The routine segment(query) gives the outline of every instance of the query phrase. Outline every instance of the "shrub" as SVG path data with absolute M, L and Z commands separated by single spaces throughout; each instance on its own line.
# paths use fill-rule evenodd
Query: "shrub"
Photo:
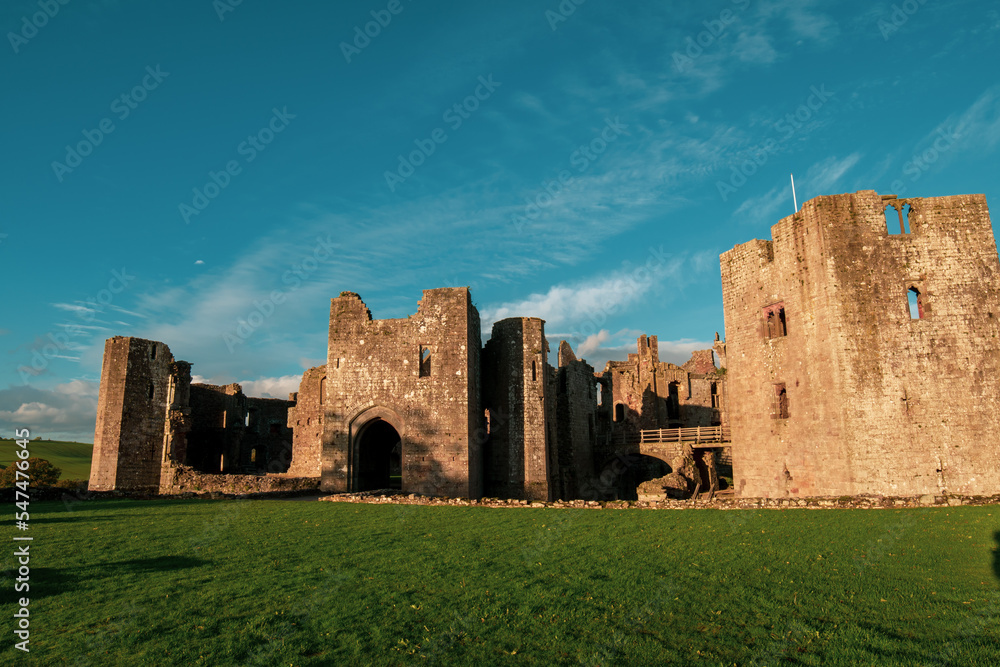
M 55 485 L 62 471 L 52 465 L 49 461 L 36 457 L 27 458 L 27 469 L 21 471 L 29 476 L 29 482 L 31 487 L 50 486 Z M 14 486 L 18 479 L 16 473 L 19 469 L 16 463 L 0 471 L 0 488 Z M 20 481 L 26 479 L 21 476 Z

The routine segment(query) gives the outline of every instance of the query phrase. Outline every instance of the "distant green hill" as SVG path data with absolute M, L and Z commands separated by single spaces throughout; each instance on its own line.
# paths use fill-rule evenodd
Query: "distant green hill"
M 86 443 L 51 441 L 31 441 L 28 447 L 30 456 L 45 459 L 61 470 L 60 480 L 85 480 L 89 479 L 93 445 Z M 13 440 L 5 439 L 0 439 L 0 465 L 9 466 L 17 458 L 16 452 L 17 446 Z

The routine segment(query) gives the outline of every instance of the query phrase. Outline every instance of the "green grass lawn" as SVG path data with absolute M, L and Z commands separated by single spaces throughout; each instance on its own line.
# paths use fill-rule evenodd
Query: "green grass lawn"
M 50 441 L 32 441 L 29 445 L 30 456 L 47 460 L 61 470 L 60 480 L 85 480 L 89 479 L 91 461 L 94 445 L 85 443 Z M 15 460 L 17 447 L 13 440 L 2 439 L 0 443 L 0 464 L 8 466 Z
M 3 664 L 142 665 L 566 664 L 845 665 L 1000 665 L 999 507 L 966 507 L 899 510 L 673 511 L 519 509 L 360 505 L 308 501 L 106 500 L 76 503 L 32 503 L 31 654 L 15 651 L 10 633 L 0 649 Z M 14 588 L 8 568 L 4 590 Z

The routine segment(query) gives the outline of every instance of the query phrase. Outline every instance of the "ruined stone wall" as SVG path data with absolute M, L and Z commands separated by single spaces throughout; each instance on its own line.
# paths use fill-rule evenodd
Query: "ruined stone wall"
M 709 426 L 723 425 L 724 407 L 725 377 L 714 373 L 703 375 L 689 374 L 690 396 L 681 406 L 683 427 Z
M 292 460 L 293 448 L 293 431 L 287 426 L 289 410 L 295 405 L 290 401 L 280 399 L 251 397 L 247 399 L 248 418 L 239 449 L 239 466 L 241 471 L 247 473 L 259 472 L 276 473 L 288 472 Z
M 213 492 L 233 494 L 247 494 L 273 492 L 306 491 L 319 488 L 320 477 L 306 478 L 277 474 L 255 475 L 223 474 L 205 474 L 187 466 L 174 464 L 165 470 L 162 484 L 159 490 L 159 494 L 198 493 Z
M 514 498 L 547 500 L 555 490 L 553 483 L 555 448 L 549 422 L 554 404 L 549 396 L 549 387 L 552 383 L 550 367 L 547 362 L 547 345 L 544 335 L 544 322 L 537 318 L 509 318 L 495 323 L 483 353 L 484 386 L 488 387 L 486 405 L 491 413 L 491 428 L 484 461 L 486 486 L 484 492 L 488 495 Z
M 158 488 L 165 437 L 169 427 L 168 412 L 168 393 L 174 361 L 167 345 L 153 341 L 127 337 L 113 337 L 106 341 L 99 394 L 94 449 L 89 488 L 96 491 L 115 490 L 154 491 Z
M 628 362 L 611 361 L 607 363 L 604 375 L 605 381 L 611 388 L 611 403 L 612 427 L 616 432 L 636 433 L 640 430 L 692 426 L 711 423 L 711 416 L 706 416 L 703 400 L 692 395 L 691 372 L 671 363 L 658 361 L 658 337 L 642 335 L 637 340 L 638 354 L 628 354 Z
M 467 288 L 425 289 L 416 314 L 402 319 L 375 320 L 357 294 L 346 292 L 331 301 L 327 373 L 328 396 L 325 408 L 322 462 L 323 489 L 330 491 L 357 490 L 364 438 L 363 429 L 375 420 L 391 424 L 402 440 L 402 486 L 408 492 L 468 497 L 478 493 L 481 470 L 477 468 L 473 424 L 482 424 L 477 378 L 471 376 L 477 364 L 469 355 L 478 355 L 480 346 L 478 319 Z
M 323 405 L 326 395 L 325 387 L 327 367 L 325 365 L 308 369 L 303 375 L 298 392 L 292 395 L 295 405 L 288 410 L 287 426 L 293 430 L 293 448 L 291 466 L 288 473 L 306 477 L 320 476 L 323 430 L 323 424 L 325 409 Z
M 241 448 L 247 416 L 247 398 L 238 384 L 216 385 L 197 383 L 190 387 L 192 426 L 188 438 L 189 445 L 186 460 L 178 461 L 205 473 L 241 473 Z
M 561 340 L 558 357 L 559 367 L 556 372 L 556 409 L 555 414 L 558 451 L 558 469 L 559 485 L 556 497 L 566 499 L 579 498 L 583 486 L 594 479 L 597 407 L 596 385 L 593 366 L 576 358 L 569 344 Z
M 745 496 L 781 497 L 875 493 L 899 495 L 935 493 L 988 494 L 1000 491 L 1000 267 L 985 199 L 982 195 L 886 200 L 871 190 L 813 199 L 771 228 L 773 241 L 751 241 L 722 255 L 729 411 L 733 435 L 733 463 L 737 492 Z M 887 227 L 883 206 L 910 207 L 907 234 Z M 921 292 L 923 318 L 911 319 L 906 294 L 912 286 Z

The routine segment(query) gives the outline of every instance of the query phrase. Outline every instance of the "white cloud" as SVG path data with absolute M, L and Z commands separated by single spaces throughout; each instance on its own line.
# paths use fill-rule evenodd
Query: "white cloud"
M 247 396 L 267 398 L 276 398 L 287 400 L 289 394 L 298 391 L 302 375 L 288 375 L 280 377 L 263 377 L 256 380 L 243 381 L 239 383 Z
M 804 195 L 800 201 L 817 196 L 838 194 L 837 184 L 844 175 L 855 165 L 859 162 L 862 157 L 860 153 L 854 153 L 841 159 L 831 156 L 820 162 L 815 164 L 808 170 L 804 181 L 805 189 L 803 189 Z
M 843 158 L 829 157 L 811 166 L 807 171 L 804 178 L 797 179 L 796 183 L 799 207 L 804 201 L 817 196 L 839 194 L 843 188 L 837 185 L 846 173 L 860 161 L 862 157 L 860 153 L 853 153 Z M 776 186 L 764 194 L 748 198 L 733 213 L 734 217 L 742 218 L 747 222 L 755 223 L 764 222 L 774 224 L 782 217 L 793 214 L 791 183 Z
M 745 31 L 740 33 L 733 50 L 734 55 L 744 62 L 759 64 L 769 64 L 777 60 L 777 53 L 773 46 L 769 37 L 762 33 L 753 33 Z
M 679 277 L 683 260 L 671 257 L 660 249 L 650 249 L 647 262 L 635 268 L 627 267 L 608 275 L 585 281 L 551 286 L 547 292 L 533 294 L 524 299 L 484 308 L 482 314 L 484 332 L 493 322 L 510 317 L 540 317 L 551 328 L 583 327 L 595 330 L 612 315 L 619 313 L 647 297 L 650 292 L 670 277 Z
M 577 355 L 581 357 L 586 357 L 600 348 L 602 344 L 611 339 L 610 331 L 603 329 L 597 333 L 589 336 L 578 346 Z
M 30 428 L 33 437 L 38 436 L 48 439 L 64 439 L 93 442 L 99 385 L 95 382 L 77 379 L 56 386 L 49 390 L 44 390 L 25 385 L 9 387 L 0 391 L 0 404 L 8 408 L 0 411 L 0 431 L 9 432 L 16 428 Z
M 287 375 L 279 377 L 261 377 L 255 380 L 246 380 L 235 382 L 240 385 L 244 394 L 250 397 L 288 399 L 288 395 L 298 391 L 302 375 Z M 191 380 L 192 384 L 226 385 L 232 383 L 228 381 L 215 379 L 193 374 Z

